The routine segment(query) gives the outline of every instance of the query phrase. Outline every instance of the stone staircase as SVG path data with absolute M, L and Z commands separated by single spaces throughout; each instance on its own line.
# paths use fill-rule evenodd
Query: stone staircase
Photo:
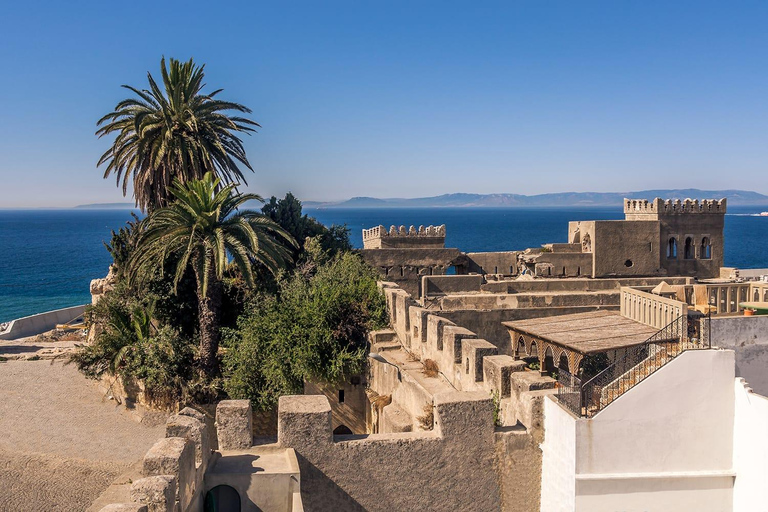
M 396 403 L 414 421 L 421 413 L 423 405 L 437 383 L 449 384 L 452 389 L 469 392 L 483 391 L 493 396 L 498 408 L 499 421 L 502 426 L 512 426 L 520 422 L 533 434 L 542 427 L 543 403 L 544 396 L 556 393 L 556 380 L 526 368 L 526 363 L 499 352 L 498 347 L 469 330 L 422 307 L 405 291 L 391 283 L 382 283 L 392 328 L 371 333 L 371 352 L 387 360 L 378 373 L 384 378 L 389 364 L 396 365 L 404 374 L 397 380 L 393 372 L 387 379 L 375 384 L 382 389 L 374 389 L 381 395 L 392 395 L 393 403 L 385 407 L 384 411 L 392 427 L 398 431 L 408 428 L 406 419 L 401 410 L 394 410 Z M 424 378 L 420 370 L 425 360 L 432 360 L 439 369 L 439 378 Z M 417 429 L 415 420 L 413 430 Z

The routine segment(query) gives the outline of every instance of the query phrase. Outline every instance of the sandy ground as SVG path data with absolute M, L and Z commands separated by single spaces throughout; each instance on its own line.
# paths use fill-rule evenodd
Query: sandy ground
M 131 413 L 104 397 L 92 381 L 85 379 L 72 365 L 66 366 L 59 361 L 41 360 L 9 360 L 0 363 L 0 511 L 83 511 L 121 474 L 137 462 L 158 438 L 163 437 L 164 425 L 158 418 L 140 423 Z

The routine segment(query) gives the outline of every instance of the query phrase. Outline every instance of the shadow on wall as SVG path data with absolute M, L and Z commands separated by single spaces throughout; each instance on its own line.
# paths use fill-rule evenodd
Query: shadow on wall
M 320 510 L 352 512 L 364 512 L 365 508 L 361 505 L 318 468 L 297 452 L 297 456 L 302 477 L 302 496 L 307 510 Z

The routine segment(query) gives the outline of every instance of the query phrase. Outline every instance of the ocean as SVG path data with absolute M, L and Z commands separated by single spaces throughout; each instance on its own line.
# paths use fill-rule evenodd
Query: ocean
M 111 230 L 121 228 L 130 218 L 130 210 L 105 210 L 72 209 L 68 210 L 0 210 L 0 322 L 46 311 L 90 302 L 89 280 L 105 276 L 111 259 L 102 242 L 109 241 Z M 606 208 L 477 208 L 339 209 L 304 209 L 306 213 L 327 225 L 344 223 L 350 228 L 352 244 L 362 248 L 362 229 L 380 225 L 447 225 L 446 246 L 458 248 L 466 252 L 518 250 L 551 242 L 566 242 L 568 220 L 606 220 L 623 218 L 621 206 Z M 730 206 L 725 222 L 725 265 L 743 268 L 768 267 L 768 217 L 755 217 L 762 209 Z

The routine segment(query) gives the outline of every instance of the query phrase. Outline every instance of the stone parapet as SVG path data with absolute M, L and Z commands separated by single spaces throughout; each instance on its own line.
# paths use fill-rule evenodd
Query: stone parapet
M 115 504 L 110 504 L 102 508 L 99 512 L 148 512 L 147 506 L 140 503 L 117 503 Z
M 727 206 L 725 198 L 719 200 L 709 199 L 705 199 L 700 201 L 696 199 L 675 200 L 656 198 L 652 201 L 641 199 L 630 199 L 624 198 L 624 212 L 627 220 L 646 220 L 650 219 L 657 220 L 659 215 L 696 214 L 714 214 L 725 215 Z
M 217 405 L 216 412 L 216 424 L 219 450 L 240 450 L 249 448 L 252 444 L 253 440 L 252 433 L 252 408 L 249 400 L 224 400 Z
M 174 477 L 177 483 L 176 490 L 176 498 L 182 511 L 186 511 L 192 501 L 196 491 L 195 445 L 190 441 L 183 438 L 174 437 L 161 439 L 148 451 L 144 458 L 142 472 L 143 476 L 160 476 L 169 475 Z
M 176 501 L 176 480 L 174 476 L 168 475 L 160 475 L 143 478 L 132 482 L 130 493 L 131 499 L 135 502 L 147 505 L 147 512 L 174 512 Z
M 403 225 L 398 227 L 393 225 L 388 230 L 382 225 L 368 229 L 364 229 L 362 233 L 363 237 L 364 249 L 397 248 L 425 248 L 444 247 L 445 237 L 445 225 L 435 226 L 420 226 L 417 228 L 413 226 L 407 228 Z

